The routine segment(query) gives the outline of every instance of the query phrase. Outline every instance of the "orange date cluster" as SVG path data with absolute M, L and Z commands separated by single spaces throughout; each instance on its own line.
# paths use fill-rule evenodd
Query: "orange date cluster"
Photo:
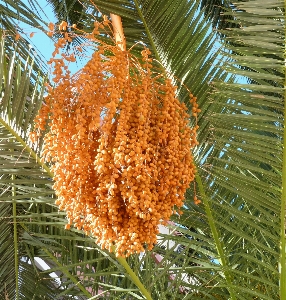
M 143 50 L 140 58 L 134 56 L 128 51 L 123 51 L 116 45 L 100 44 L 88 62 L 81 70 L 76 78 L 71 76 L 68 70 L 67 63 L 75 61 L 75 56 L 62 54 L 60 58 L 56 57 L 72 37 L 66 36 L 59 39 L 52 60 L 55 87 L 48 86 L 48 95 L 35 120 L 35 129 L 30 138 L 35 142 L 47 127 L 48 131 L 44 136 L 44 144 L 42 154 L 43 159 L 50 164 L 54 177 L 54 187 L 57 197 L 56 204 L 66 212 L 68 221 L 67 230 L 73 225 L 87 234 L 91 234 L 102 248 L 111 251 L 116 247 L 116 256 L 126 256 L 143 251 L 147 248 L 152 249 L 155 243 L 159 224 L 168 220 L 173 213 L 180 213 L 186 190 L 194 179 L 195 171 L 191 149 L 198 144 L 196 137 L 197 125 L 192 128 L 186 106 L 177 99 L 175 87 L 164 71 L 159 72 L 154 66 L 148 49 Z M 196 117 L 198 110 L 195 96 L 190 95 L 193 106 L 192 114 Z M 91 41 L 96 38 L 96 34 L 88 34 Z

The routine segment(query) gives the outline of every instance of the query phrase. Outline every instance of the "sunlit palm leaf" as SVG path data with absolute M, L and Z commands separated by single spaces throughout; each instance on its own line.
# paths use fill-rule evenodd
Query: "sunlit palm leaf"
M 243 27 L 225 33 L 229 39 L 238 45 L 235 49 L 227 47 L 223 55 L 228 57 L 232 60 L 224 64 L 224 68 L 231 73 L 244 76 L 236 79 L 245 82 L 244 84 L 215 82 L 214 86 L 213 103 L 222 110 L 215 111 L 208 117 L 211 124 L 211 135 L 209 140 L 202 143 L 209 146 L 202 147 L 201 157 L 205 153 L 209 153 L 201 166 L 200 173 L 203 179 L 203 185 L 200 189 L 205 191 L 204 202 L 211 207 L 213 219 L 220 237 L 225 247 L 223 251 L 228 260 L 228 267 L 231 279 L 234 296 L 238 299 L 248 299 L 255 296 L 261 299 L 279 299 L 279 270 L 278 265 L 280 253 L 279 244 L 284 237 L 280 235 L 282 152 L 284 96 L 283 86 L 284 74 L 282 44 L 284 17 L 280 10 L 275 8 L 284 3 L 274 0 L 266 3 L 260 3 L 259 8 L 255 7 L 258 1 L 249 1 L 236 4 L 238 8 L 244 11 L 234 13 L 237 22 L 241 22 Z M 235 50 L 236 54 L 230 54 L 229 49 Z M 247 78 L 253 84 L 246 84 Z
M 1 36 L 4 35 L 6 36 L 6 44 L 5 51 L 9 56 L 14 50 L 14 45 L 16 33 L 20 35 L 21 42 L 17 44 L 21 53 L 21 57 L 25 59 L 30 55 L 33 47 L 29 42 L 27 36 L 28 32 L 25 30 L 25 26 L 31 26 L 41 30 L 45 30 L 46 25 L 41 18 L 38 12 L 41 8 L 38 3 L 33 4 L 33 10 L 27 5 L 27 1 L 18 1 L 8 0 L 0 2 L 0 14 L 1 18 L 0 27 Z M 38 63 L 38 67 L 42 66 L 35 71 L 39 72 L 41 71 L 44 73 L 47 69 L 39 53 L 34 59 Z
M 12 299 L 17 294 L 20 299 L 27 299 L 31 293 L 35 294 L 32 288 L 26 286 L 25 277 L 33 278 L 37 278 L 38 284 L 36 289 L 45 290 L 47 294 L 47 299 L 52 299 L 54 294 L 52 282 L 47 283 L 43 283 L 42 278 L 35 269 L 31 268 L 20 258 L 25 256 L 25 245 L 20 244 L 22 231 L 17 223 L 17 215 L 24 213 L 29 206 L 29 202 L 36 201 L 32 197 L 48 197 L 54 192 L 51 190 L 36 188 L 36 184 L 44 185 L 44 183 L 51 182 L 45 179 L 45 174 L 40 165 L 37 165 L 32 154 L 27 151 L 29 148 L 28 144 L 22 140 L 27 138 L 33 117 L 40 105 L 42 98 L 42 94 L 41 90 L 44 80 L 41 74 L 36 75 L 38 67 L 31 64 L 31 57 L 19 56 L 15 51 L 9 56 L 6 55 L 6 51 L 4 39 L 2 37 L 0 46 L 1 74 L 0 148 L 0 163 L 1 167 L 0 176 L 0 180 L 1 194 L 0 198 L 1 214 L 1 273 L 0 296 Z M 39 76 L 36 84 L 31 85 L 35 76 Z

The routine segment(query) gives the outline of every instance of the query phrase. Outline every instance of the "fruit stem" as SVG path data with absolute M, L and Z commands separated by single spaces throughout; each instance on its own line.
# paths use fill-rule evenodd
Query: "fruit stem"
M 131 268 L 127 262 L 125 258 L 121 257 L 116 257 L 117 261 L 124 267 L 128 274 L 130 278 L 133 282 L 139 289 L 142 294 L 143 296 L 144 294 L 145 299 L 150 300 L 152 300 L 151 294 L 149 292 L 142 283 L 135 273 Z M 114 252 L 115 254 L 116 250 L 114 246 L 112 248 L 112 252 Z
M 126 40 L 124 35 L 123 28 L 122 24 L 121 17 L 117 15 L 111 13 L 110 15 L 112 23 L 113 28 L 113 32 L 116 43 L 122 51 L 126 51 Z

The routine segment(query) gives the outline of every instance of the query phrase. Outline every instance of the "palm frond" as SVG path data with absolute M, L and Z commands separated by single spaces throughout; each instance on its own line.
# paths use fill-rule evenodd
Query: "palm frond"
M 278 265 L 280 253 L 279 245 L 285 237 L 281 235 L 281 223 L 285 223 L 280 218 L 281 208 L 281 193 L 282 155 L 284 96 L 283 85 L 284 79 L 283 52 L 282 48 L 284 16 L 279 7 L 283 2 L 274 0 L 261 4 L 258 10 L 253 9 L 257 1 L 236 2 L 238 10 L 234 13 L 236 22 L 243 21 L 244 27 L 224 32 L 227 39 L 234 42 L 226 43 L 222 55 L 228 58 L 222 67 L 231 75 L 235 75 L 234 82 L 214 81 L 214 90 L 211 96 L 213 109 L 208 111 L 207 117 L 202 123 L 208 122 L 210 128 L 208 138 L 202 141 L 198 154 L 202 158 L 199 173 L 203 181 L 202 185 L 198 184 L 205 207 L 210 207 L 211 213 L 207 222 L 213 221 L 222 243 L 224 256 L 228 259 L 227 265 L 231 278 L 233 293 L 232 299 L 241 299 L 241 294 L 246 300 L 256 296 L 260 299 L 279 299 L 279 270 Z M 271 37 L 265 42 L 265 36 Z M 233 43 L 238 46 L 233 49 Z
M 28 268 L 23 267 L 23 263 L 19 249 L 19 229 L 16 218 L 18 213 L 22 213 L 25 209 L 25 205 L 16 206 L 17 199 L 21 203 L 27 194 L 31 197 L 31 192 L 37 180 L 43 182 L 45 174 L 40 165 L 32 161 L 28 149 L 32 150 L 27 143 L 27 139 L 33 117 L 41 103 L 43 94 L 41 90 L 44 80 L 41 73 L 37 73 L 39 66 L 31 64 L 32 58 L 20 56 L 16 51 L 12 52 L 10 56 L 7 55 L 4 38 L 2 36 L 0 45 L 1 77 L 1 84 L 0 139 L 0 163 L 1 167 L 0 176 L 1 195 L 0 200 L 1 210 L 3 213 L 1 216 L 1 238 L 3 242 L 1 250 L 4 259 L 8 257 L 12 265 L 8 265 L 1 261 L 2 270 L 0 294 L 4 297 L 14 298 L 15 295 L 21 296 L 20 272 L 24 271 Z M 36 195 L 46 195 L 52 192 L 43 191 L 34 193 Z M 29 171 L 30 178 L 26 175 Z M 34 78 L 37 78 L 36 85 Z M 27 180 L 31 185 L 27 185 Z M 32 153 L 36 156 L 35 152 Z
M 6 45 L 5 50 L 8 57 L 14 50 L 14 45 L 16 33 L 20 35 L 20 41 L 18 42 L 19 52 L 24 59 L 31 55 L 30 51 L 31 53 L 33 47 L 29 41 L 27 37 L 28 32 L 26 32 L 25 26 L 29 26 L 45 31 L 46 29 L 46 24 L 39 15 L 38 10 L 42 7 L 37 3 L 32 2 L 32 8 L 28 5 L 26 1 L 16 1 L 5 1 L 0 3 L 0 10 L 1 20 L 0 25 L 1 37 L 3 34 L 6 38 Z M 38 73 L 41 69 L 45 74 L 46 70 L 45 62 L 40 55 L 34 57 L 37 64 L 42 67 L 37 69 Z

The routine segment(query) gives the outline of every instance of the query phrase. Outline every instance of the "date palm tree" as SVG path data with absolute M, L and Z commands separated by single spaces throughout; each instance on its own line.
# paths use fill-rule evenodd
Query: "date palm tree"
M 40 161 L 40 146 L 36 149 L 29 144 L 28 137 L 35 116 L 42 102 L 47 71 L 43 62 L 33 57 L 24 38 L 15 42 L 8 33 L 22 30 L 14 25 L 19 20 L 44 29 L 46 25 L 39 19 L 37 11 L 41 9 L 41 1 L 30 0 L 30 8 L 21 1 L 8 1 L 1 1 L 0 88 L 0 186 L 0 294 L 3 299 L 206 299 L 286 299 L 286 241 L 285 237 L 286 181 L 285 110 L 285 2 L 281 0 L 258 1 L 252 0 L 231 2 L 227 0 L 179 0 L 118 0 L 102 1 L 48 0 L 59 20 L 65 20 L 70 24 L 76 23 L 87 30 L 92 29 L 94 16 L 113 13 L 121 16 L 128 49 L 140 40 L 150 48 L 156 60 L 175 76 L 197 96 L 200 108 L 198 140 L 200 144 L 194 151 L 197 174 L 187 193 L 182 217 L 173 216 L 167 233 L 161 233 L 153 250 L 122 260 L 97 246 L 92 238 L 75 229 L 68 231 L 64 229 L 66 223 L 65 214 L 56 208 L 50 168 Z M 179 85 L 179 98 L 189 106 L 186 89 Z M 194 190 L 202 203 L 194 205 Z M 141 50 L 139 44 L 132 49 L 135 55 Z M 52 272 L 58 276 L 57 280 L 48 275 Z M 46 271 L 39 259 L 49 267 Z

